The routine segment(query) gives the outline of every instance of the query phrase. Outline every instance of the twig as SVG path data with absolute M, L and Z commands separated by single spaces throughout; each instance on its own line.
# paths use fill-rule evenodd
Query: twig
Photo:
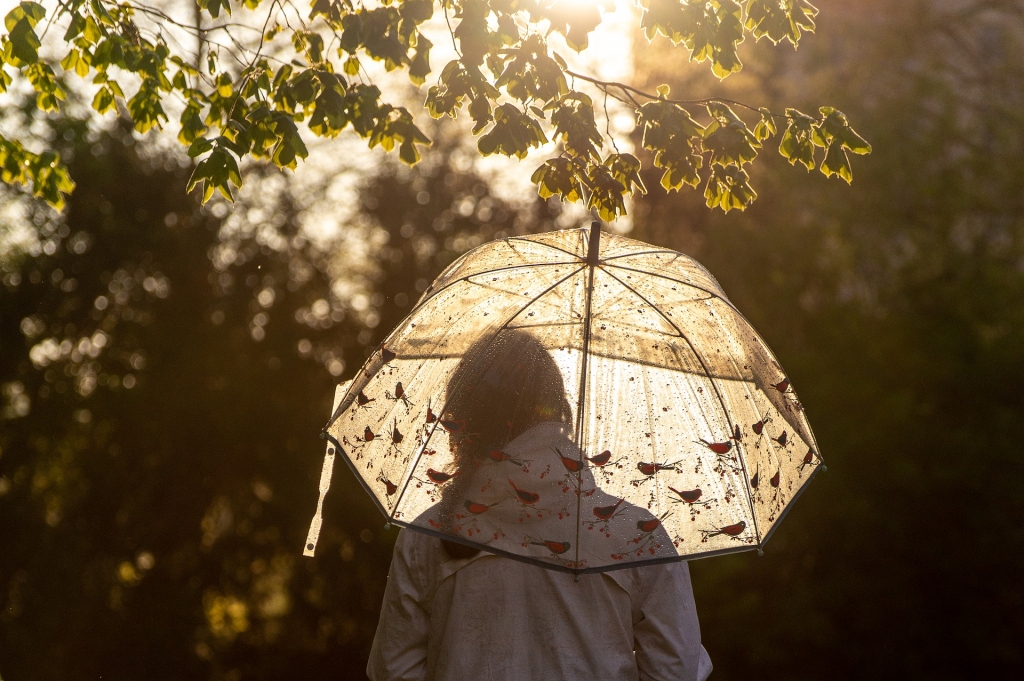
M 605 81 L 571 71 L 567 69 L 565 73 L 595 85 L 607 92 L 607 88 L 619 88 L 639 109 L 639 105 L 631 95 L 632 93 L 651 100 L 662 101 L 679 105 L 706 105 L 712 103 L 719 103 L 728 104 L 747 109 L 759 113 L 763 113 L 760 109 L 739 101 L 723 98 L 715 97 L 691 100 L 665 99 L 656 94 L 652 94 L 626 84 L 614 81 Z M 788 119 L 788 115 L 768 111 L 769 115 L 775 118 Z M 614 97 L 614 93 L 608 93 Z

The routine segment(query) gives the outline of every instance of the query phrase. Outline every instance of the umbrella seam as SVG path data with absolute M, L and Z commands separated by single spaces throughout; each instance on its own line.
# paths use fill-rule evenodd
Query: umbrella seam
M 690 340 L 674 322 L 644 296 L 610 272 L 608 274 L 626 288 L 652 308 L 656 312 L 679 333 L 681 338 L 688 344 L 704 370 L 706 377 L 712 386 L 720 404 L 728 426 L 728 431 L 732 434 L 733 424 L 727 407 L 719 389 L 704 359 Z M 744 457 L 738 456 L 744 475 L 745 483 L 744 487 L 758 544 L 762 541 L 750 489 L 749 474 L 745 465 Z M 737 450 L 742 445 L 736 443 Z
M 681 255 L 681 254 L 670 249 L 659 249 L 661 250 L 642 251 L 609 256 L 602 259 L 602 263 L 607 263 L 608 261 L 627 257 L 632 257 L 651 254 L 666 254 Z
M 504 241 L 510 241 L 514 240 L 519 241 L 526 241 L 533 244 L 544 246 L 581 259 L 585 257 L 580 255 L 545 242 L 539 241 L 523 236 L 513 236 L 511 237 L 505 237 Z M 582 228 L 574 228 L 571 230 L 563 230 L 566 231 L 576 231 L 577 233 L 581 233 L 589 229 L 584 227 Z
M 561 564 L 549 562 L 477 543 L 456 535 L 450 535 L 405 521 L 393 519 L 392 523 L 400 527 L 441 539 L 476 548 L 495 556 L 503 557 L 565 574 L 599 574 L 619 570 L 655 565 L 696 560 L 734 553 L 756 550 L 759 546 L 746 544 L 741 546 L 716 550 L 691 556 L 678 555 L 639 561 L 633 561 L 590 568 L 574 569 Z
M 726 304 L 746 325 L 753 336 L 758 342 L 766 353 L 777 365 L 781 367 L 775 354 L 761 335 L 745 316 L 727 297 L 708 290 L 700 286 L 655 272 L 612 264 L 607 266 L 609 267 L 634 272 L 667 280 L 702 291 Z M 810 445 L 821 459 L 821 452 L 815 437 L 808 424 L 806 435 Z
M 494 343 L 500 333 L 518 316 L 532 304 L 552 290 L 580 272 L 584 267 L 578 267 L 576 271 L 572 272 L 553 284 L 527 303 L 504 321 L 501 325 L 496 328 L 491 339 L 488 343 L 488 348 Z M 420 448 L 415 461 L 409 470 L 409 474 L 395 503 L 394 508 L 397 511 L 421 458 L 423 453 L 440 424 L 441 418 L 438 418 Z M 451 399 L 446 399 L 439 413 L 443 414 Z M 387 516 L 393 519 L 393 514 Z
M 583 455 L 584 411 L 586 407 L 586 389 L 588 381 L 587 373 L 588 369 L 588 355 L 591 336 L 592 299 L 595 274 L 597 266 L 589 264 L 585 266 L 589 269 L 583 325 L 584 334 L 582 352 L 582 361 L 577 411 L 577 435 L 578 463 L 583 464 Z M 576 488 L 577 505 L 576 510 L 575 563 L 578 570 L 579 562 L 579 541 L 581 525 L 582 465 L 579 465 L 576 474 L 577 481 Z M 599 223 L 595 223 L 596 227 L 590 229 L 599 228 Z
M 470 280 L 471 278 L 496 272 L 501 272 L 515 269 L 531 267 L 539 267 L 559 265 L 572 266 L 578 266 L 578 263 L 568 262 L 533 263 L 525 262 L 520 264 L 485 270 L 478 272 L 462 276 L 447 283 L 442 287 L 438 289 L 422 300 L 412 309 L 406 319 L 421 308 L 424 304 L 452 286 Z M 389 337 L 393 336 L 404 327 L 398 327 Z
M 607 267 L 623 270 L 660 278 L 702 291 L 713 297 L 720 299 L 735 310 L 735 306 L 728 299 L 724 294 L 724 291 L 718 293 L 696 284 L 678 279 L 656 272 L 614 264 L 609 264 Z

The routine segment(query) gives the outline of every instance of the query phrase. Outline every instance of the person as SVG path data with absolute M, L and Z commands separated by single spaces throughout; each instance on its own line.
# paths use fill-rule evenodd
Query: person
M 366 673 L 371 681 L 458 681 L 583 680 L 704 681 L 713 669 L 701 639 L 687 563 L 672 562 L 576 576 L 481 550 L 466 543 L 439 538 L 447 533 L 400 530 Z M 490 486 L 478 476 L 489 470 L 484 457 L 497 446 L 515 461 L 534 462 L 558 448 L 564 455 L 572 445 L 572 413 L 557 364 L 536 336 L 521 330 L 506 330 L 469 348 L 447 382 L 446 416 L 465 420 L 468 436 L 451 440 L 452 469 L 477 473 L 457 476 L 443 489 L 439 503 L 411 524 L 425 529 L 442 528 L 451 536 L 468 492 Z M 495 527 L 529 518 L 538 533 L 554 536 L 561 520 L 524 515 L 512 504 L 494 501 L 495 513 L 486 514 Z M 589 488 L 601 494 L 590 476 Z

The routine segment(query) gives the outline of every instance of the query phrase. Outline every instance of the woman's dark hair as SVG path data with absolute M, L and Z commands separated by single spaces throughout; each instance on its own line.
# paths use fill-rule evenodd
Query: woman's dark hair
M 465 421 L 464 436 L 452 444 L 455 465 L 460 469 L 479 464 L 491 449 L 502 447 L 536 424 L 553 421 L 571 425 L 572 411 L 566 395 L 561 372 L 551 355 L 534 335 L 518 329 L 506 329 L 493 336 L 483 338 L 468 349 L 449 379 L 444 418 Z M 442 518 L 451 512 L 453 505 L 463 500 L 468 475 L 450 483 L 442 495 L 441 512 Z M 446 553 L 453 558 L 468 558 L 476 554 L 480 549 L 442 540 Z

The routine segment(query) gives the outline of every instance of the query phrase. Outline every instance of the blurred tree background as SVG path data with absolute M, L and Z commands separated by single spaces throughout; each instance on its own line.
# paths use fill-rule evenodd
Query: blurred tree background
M 340 467 L 326 505 L 324 534 L 315 560 L 300 556 L 314 502 L 323 444 L 315 436 L 326 419 L 335 383 L 351 375 L 440 270 L 458 254 L 505 233 L 549 230 L 560 224 L 557 205 L 513 205 L 495 196 L 450 138 L 412 171 L 385 162 L 360 181 L 358 208 L 338 239 L 319 240 L 303 232 L 294 189 L 272 169 L 250 169 L 256 202 L 202 207 L 185 193 L 188 163 L 152 144 L 138 142 L 124 126 L 97 132 L 81 121 L 61 119 L 46 124 L 79 184 L 63 216 L 7 193 L 0 214 L 0 667 L 4 679 L 227 679 L 362 678 L 394 538 L 350 474 Z M 719 679 L 1018 678 L 1024 659 L 1024 459 L 1016 442 L 1024 399 L 1024 134 L 1024 14 L 1018 1 L 821 1 L 820 29 L 795 53 L 751 44 L 747 70 L 720 84 L 670 71 L 659 41 L 637 52 L 639 72 L 679 93 L 699 84 L 721 96 L 801 105 L 829 101 L 852 116 L 874 147 L 850 188 L 796 172 L 772 154 L 752 176 L 761 198 L 745 213 L 711 213 L 697 192 L 650 196 L 634 205 L 632 236 L 682 250 L 704 262 L 776 352 L 801 394 L 828 464 L 760 556 L 741 554 L 692 564 L 704 639 Z

